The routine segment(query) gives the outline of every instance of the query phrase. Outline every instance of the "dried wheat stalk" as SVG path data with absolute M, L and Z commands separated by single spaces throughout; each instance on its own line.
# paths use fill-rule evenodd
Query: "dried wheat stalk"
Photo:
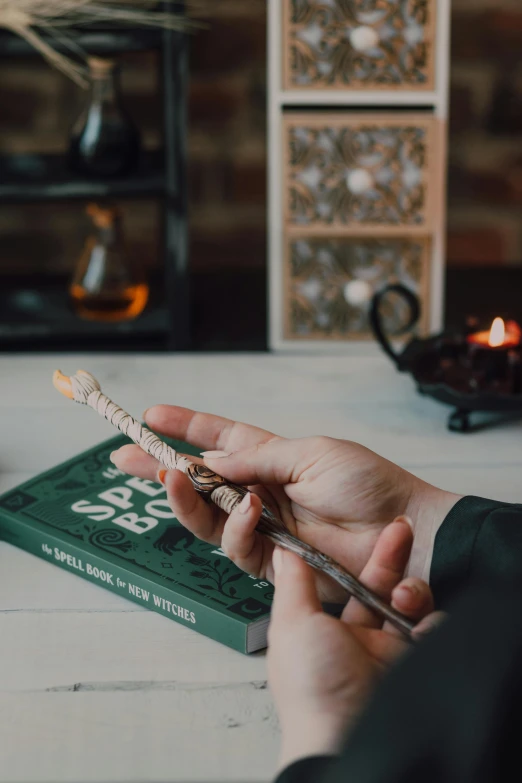
M 108 24 L 112 27 L 154 27 L 188 32 L 202 25 L 196 20 L 234 13 L 240 14 L 245 12 L 245 0 L 185 0 L 185 14 L 154 9 L 158 6 L 157 0 L 0 0 L 0 25 L 23 38 L 44 56 L 47 61 L 83 87 L 89 86 L 85 64 L 86 56 L 75 43 L 71 28 L 95 24 Z M 52 39 L 63 43 L 80 58 L 80 62 L 57 51 L 51 44 Z M 249 3 L 259 4 L 260 0 L 248 0 Z M 166 0 L 173 3 L 177 0 Z
M 69 398 L 92 408 L 168 469 L 178 469 L 187 475 L 198 492 L 229 514 L 248 492 L 246 488 L 232 484 L 205 466 L 194 463 L 178 453 L 101 392 L 99 382 L 90 374 L 82 370 L 70 378 L 56 370 L 53 380 L 56 389 Z M 333 559 L 290 534 L 284 525 L 263 502 L 262 513 L 256 529 L 277 545 L 298 555 L 313 568 L 330 576 L 351 595 L 409 637 L 414 626 L 412 622 L 387 604 Z

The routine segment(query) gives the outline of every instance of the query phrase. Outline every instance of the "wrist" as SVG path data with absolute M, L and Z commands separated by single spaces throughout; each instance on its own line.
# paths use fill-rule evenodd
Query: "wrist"
M 429 583 L 429 577 L 435 537 L 440 527 L 451 510 L 458 501 L 462 499 L 461 495 L 442 490 L 421 480 L 417 479 L 408 501 L 406 512 L 413 524 L 414 541 L 406 576 L 418 577 Z
M 340 751 L 347 728 L 347 721 L 333 718 L 329 715 L 320 715 L 313 719 L 309 717 L 301 718 L 299 722 L 289 721 L 290 725 L 287 730 L 283 724 L 282 731 L 281 748 L 279 758 L 279 770 L 284 769 L 293 763 L 305 757 L 314 756 L 337 755 Z

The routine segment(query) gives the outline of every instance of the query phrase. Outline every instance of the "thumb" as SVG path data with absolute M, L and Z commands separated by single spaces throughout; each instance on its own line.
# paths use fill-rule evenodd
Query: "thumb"
M 322 607 L 317 594 L 313 570 L 295 554 L 276 547 L 273 556 L 273 563 L 275 578 L 275 592 L 271 616 L 271 625 L 277 627 L 288 626 L 304 616 L 308 616 L 322 611 Z
M 267 442 L 260 443 L 251 448 L 241 450 L 228 454 L 220 452 L 203 452 L 202 456 L 206 465 L 216 472 L 235 483 L 251 485 L 260 484 L 275 484 L 284 485 L 296 482 L 303 471 L 320 457 L 320 445 L 317 438 L 289 439 L 275 438 Z

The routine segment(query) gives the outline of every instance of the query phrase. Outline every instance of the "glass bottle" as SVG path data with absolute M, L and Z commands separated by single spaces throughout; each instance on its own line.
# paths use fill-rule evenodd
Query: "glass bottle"
M 121 214 L 117 208 L 110 206 L 102 207 L 96 204 L 89 204 L 86 211 L 92 219 L 92 228 L 74 274 L 70 289 L 70 295 L 77 314 L 84 319 L 109 322 L 127 321 L 135 318 L 142 313 L 147 303 L 149 291 L 144 272 L 137 265 L 127 252 L 122 229 Z
M 69 152 L 70 167 L 77 173 L 95 178 L 124 176 L 135 170 L 139 162 L 141 143 L 139 132 L 122 106 L 119 82 L 119 69 L 114 61 L 100 58 L 88 58 L 91 81 L 91 92 L 89 102 L 73 127 Z

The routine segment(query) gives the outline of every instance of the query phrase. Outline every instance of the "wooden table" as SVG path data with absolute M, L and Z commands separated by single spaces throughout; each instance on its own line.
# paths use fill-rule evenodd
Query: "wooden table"
M 0 544 L 0 782 L 168 781 L 269 781 L 273 776 L 278 745 L 277 721 L 266 682 L 265 655 L 244 656 L 6 544 Z M 357 440 L 433 483 L 458 492 L 520 502 L 521 423 L 511 423 L 464 436 L 446 431 L 447 409 L 415 394 L 410 378 L 399 375 L 385 358 L 274 357 L 267 355 L 130 356 L 70 356 L 0 357 L 0 492 L 112 435 L 112 429 L 101 419 L 65 401 L 51 387 L 51 373 L 58 366 L 68 374 L 83 366 L 98 376 L 105 390 L 136 415 L 155 402 L 172 402 L 251 422 L 288 436 L 322 434 Z

